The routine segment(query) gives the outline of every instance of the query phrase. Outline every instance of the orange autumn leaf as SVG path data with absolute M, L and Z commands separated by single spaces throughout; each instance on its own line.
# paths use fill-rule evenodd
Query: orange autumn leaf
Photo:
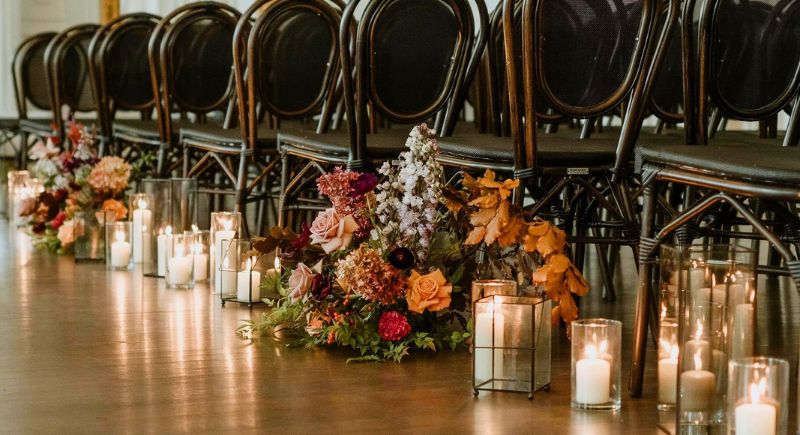
M 511 218 L 511 222 L 506 226 L 502 233 L 497 239 L 498 244 L 502 247 L 510 246 L 518 242 L 520 233 L 522 232 L 525 227 L 525 221 L 516 216 Z
M 482 226 L 474 228 L 469 234 L 466 239 L 464 243 L 466 245 L 475 245 L 481 243 L 484 239 L 486 232 L 486 227 Z
M 566 272 L 567 270 L 572 264 L 568 257 L 562 254 L 556 254 L 551 257 L 547 260 L 547 264 L 552 268 L 552 272 L 561 274 Z
M 502 201 L 499 206 L 495 215 L 489 223 L 486 229 L 485 242 L 488 244 L 492 244 L 502 233 L 504 229 L 509 222 L 510 218 L 510 205 L 508 201 Z
M 467 205 L 474 206 L 481 208 L 492 208 L 496 207 L 499 201 L 498 194 L 494 193 L 484 195 L 480 196 L 470 201 Z
M 474 226 L 485 226 L 489 224 L 495 216 L 497 212 L 495 209 L 487 208 L 489 209 L 482 209 L 470 215 L 470 224 Z
M 469 190 L 472 191 L 478 190 L 480 186 L 477 180 L 468 174 L 465 173 L 462 180 L 462 186 L 463 186 Z
M 573 299 L 570 295 L 566 295 L 559 300 L 560 311 L 560 315 L 563 320 L 568 324 L 577 319 L 578 317 L 578 308 L 575 303 Z
M 467 204 L 467 199 L 462 192 L 456 190 L 451 187 L 448 187 L 442 190 L 442 200 L 446 208 L 452 212 L 452 213 L 456 214 Z
M 588 284 L 587 282 L 581 273 L 574 265 L 570 264 L 570 266 L 567 270 L 566 274 L 567 282 L 567 286 L 569 291 L 579 296 L 585 296 L 588 292 Z

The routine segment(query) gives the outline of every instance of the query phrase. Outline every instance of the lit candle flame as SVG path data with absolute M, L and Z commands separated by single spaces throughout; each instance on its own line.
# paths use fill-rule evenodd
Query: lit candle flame
M 117 242 L 121 242 L 125 241 L 125 235 L 123 231 L 117 231 L 115 234 L 115 238 Z
M 766 378 L 762 378 L 758 383 L 752 383 L 750 387 L 750 397 L 752 403 L 756 404 L 760 402 L 760 398 L 766 391 Z
M 585 353 L 588 359 L 593 359 L 591 360 L 597 359 L 597 354 L 598 354 L 596 346 L 593 344 L 588 344 L 585 349 Z
M 228 219 L 222 221 L 222 225 L 224 229 L 224 230 L 229 231 L 232 229 L 232 225 L 233 225 L 232 221 Z
M 191 226 L 193 232 L 197 233 L 198 231 L 199 233 L 199 229 L 197 225 L 193 224 Z
M 138 199 L 138 208 L 141 209 L 147 209 L 147 203 L 146 199 L 142 198 Z
M 165 234 L 168 235 L 172 235 L 172 227 L 169 225 L 168 225 L 165 230 Z
M 274 267 L 276 271 L 280 271 L 281 269 L 281 265 L 280 258 L 276 255 L 275 259 L 274 260 Z
M 673 344 L 670 350 L 670 359 L 677 360 L 679 353 L 679 348 L 678 346 Z
M 196 254 L 202 254 L 203 250 L 202 244 L 198 242 L 196 242 L 193 246 L 193 253 Z
M 700 349 L 695 352 L 694 358 L 693 356 L 695 366 L 695 370 L 702 370 L 702 361 L 700 353 Z
M 702 337 L 703 333 L 703 325 L 700 319 L 698 319 L 696 323 L 697 323 L 697 326 L 695 336 L 695 340 L 699 340 Z

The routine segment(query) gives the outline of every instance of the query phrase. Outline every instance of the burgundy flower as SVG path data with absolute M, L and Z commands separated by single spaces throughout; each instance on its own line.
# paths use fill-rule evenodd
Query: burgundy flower
M 46 227 L 45 223 L 37 223 L 32 226 L 32 229 L 33 233 L 38 234 L 44 233 Z
M 376 187 L 378 183 L 378 178 L 376 174 L 369 172 L 359 174 L 357 179 L 350 181 L 350 192 L 351 196 L 361 196 L 372 191 Z
M 389 263 L 396 268 L 401 270 L 405 270 L 411 268 L 415 263 L 415 257 L 413 253 L 410 249 L 403 247 L 397 247 L 391 251 L 388 257 Z
M 64 211 L 60 211 L 55 217 L 54 219 L 50 221 L 50 227 L 55 230 L 62 226 L 64 222 L 66 219 L 66 215 Z
M 310 243 L 311 229 L 310 225 L 305 221 L 302 225 L 302 229 L 297 238 L 291 242 L 292 249 L 299 250 L 306 248 Z
M 396 311 L 388 311 L 381 314 L 378 323 L 378 332 L 381 339 L 389 341 L 397 341 L 406 337 L 411 331 L 411 327 L 405 316 Z
M 68 195 L 68 191 L 65 189 L 58 189 L 60 190 L 56 190 L 53 194 L 53 197 L 56 202 L 62 202 L 66 199 Z
M 315 275 L 312 281 L 311 286 L 311 293 L 314 298 L 318 301 L 322 301 L 332 293 L 332 281 L 330 275 L 324 273 L 320 273 Z

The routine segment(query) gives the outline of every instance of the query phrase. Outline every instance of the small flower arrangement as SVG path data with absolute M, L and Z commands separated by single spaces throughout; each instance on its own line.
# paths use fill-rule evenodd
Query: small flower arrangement
M 332 207 L 320 212 L 311 225 L 304 224 L 300 233 L 274 227 L 268 236 L 254 240 L 255 255 L 279 250 L 284 271 L 280 285 L 281 299 L 269 302 L 274 308 L 256 321 L 245 321 L 236 332 L 247 338 L 274 330 L 293 331 L 305 345 L 335 345 L 353 348 L 358 355 L 348 361 L 400 360 L 414 350 L 454 349 L 470 340 L 469 289 L 471 281 L 500 264 L 505 277 L 520 271 L 518 282 L 529 288 L 542 288 L 557 304 L 552 318 L 570 321 L 578 316 L 571 294 L 585 294 L 586 282 L 564 253 L 566 238 L 562 231 L 547 222 L 527 216 L 508 199 L 520 182 L 513 180 L 498 181 L 490 170 L 478 180 L 466 175 L 460 189 L 446 188 L 443 169 L 437 160 L 439 152 L 435 132 L 423 124 L 413 128 L 398 162 L 383 164 L 378 175 L 337 169 L 317 179 L 318 190 L 330 199 Z
M 52 252 L 65 253 L 69 251 L 77 236 L 73 219 L 77 212 L 100 211 L 114 213 L 118 220 L 124 219 L 128 212 L 124 202 L 124 194 L 128 187 L 131 174 L 131 166 L 119 157 L 112 156 L 99 158 L 94 148 L 93 135 L 81 124 L 71 121 L 67 137 L 70 145 L 60 152 L 57 136 L 38 143 L 31 148 L 29 155 L 34 162 L 31 174 L 43 182 L 44 191 L 21 205 L 20 215 L 27 218 L 29 231 L 34 237 L 35 244 Z

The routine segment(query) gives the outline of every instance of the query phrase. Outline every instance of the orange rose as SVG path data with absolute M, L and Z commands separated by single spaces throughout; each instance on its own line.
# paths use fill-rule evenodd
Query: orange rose
M 103 212 L 114 212 L 116 220 L 121 220 L 125 218 L 127 214 L 127 209 L 125 205 L 121 202 L 117 200 L 111 199 L 106 199 L 103 203 L 101 208 Z
M 434 271 L 422 276 L 414 270 L 408 280 L 406 299 L 409 310 L 418 313 L 422 314 L 425 309 L 434 312 L 439 311 L 450 306 L 451 300 L 452 285 L 448 284 L 446 279 L 439 269 L 435 269 Z

